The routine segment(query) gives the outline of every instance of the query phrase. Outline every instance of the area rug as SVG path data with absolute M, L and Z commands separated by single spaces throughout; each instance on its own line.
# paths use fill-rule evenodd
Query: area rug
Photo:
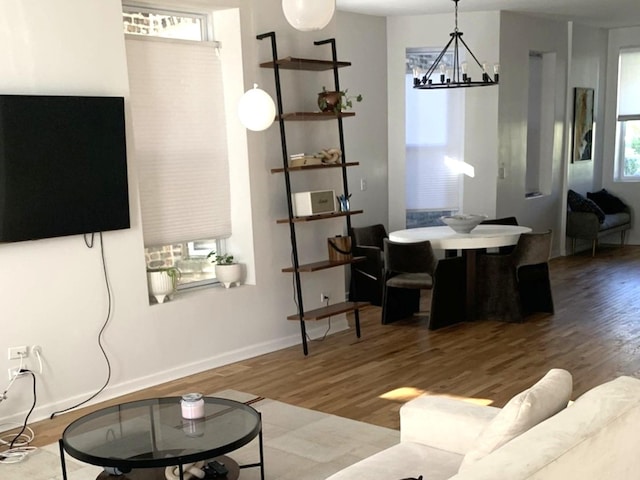
M 358 461 L 399 442 L 398 431 L 311 410 L 268 399 L 260 399 L 250 404 L 262 413 L 265 471 L 265 480 L 323 480 L 334 473 Z M 0 478 L 4 480 L 62 480 L 58 444 L 54 443 L 37 450 L 20 463 L 0 466 Z M 88 465 L 66 456 L 69 480 L 95 480 L 102 468 Z M 228 455 L 241 464 L 255 463 L 258 454 L 257 439 Z M 231 390 L 225 390 L 211 395 L 244 402 L 255 400 L 257 395 Z M 259 468 L 242 469 L 239 480 L 260 480 Z

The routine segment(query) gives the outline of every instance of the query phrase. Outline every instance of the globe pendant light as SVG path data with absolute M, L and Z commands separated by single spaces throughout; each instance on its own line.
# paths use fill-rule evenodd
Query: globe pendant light
M 312 31 L 319 30 L 327 26 L 333 16 L 335 9 L 335 0 L 282 0 L 282 8 L 287 21 L 296 29 L 302 31 Z
M 274 122 L 276 113 L 275 103 L 269 94 L 263 90 L 259 89 L 257 84 L 254 84 L 253 89 L 248 90 L 241 98 L 238 105 L 238 113 L 241 123 L 248 129 L 254 131 L 262 131 L 268 128 Z

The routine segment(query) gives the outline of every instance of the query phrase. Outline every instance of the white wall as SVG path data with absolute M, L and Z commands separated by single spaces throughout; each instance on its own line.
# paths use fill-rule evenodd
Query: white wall
M 401 17 L 387 17 L 388 89 L 390 93 L 388 103 L 388 115 L 393 121 L 389 123 L 389 179 L 389 230 L 405 229 L 405 107 L 404 97 L 405 79 L 405 55 L 407 47 L 426 47 L 436 49 L 442 49 L 448 40 L 454 24 L 453 15 L 440 15 Z M 497 101 L 498 91 L 496 87 L 471 88 L 466 92 L 465 107 L 465 131 L 464 160 L 475 167 L 476 177 L 464 179 L 464 192 L 463 211 L 470 213 L 484 213 L 491 216 L 495 213 L 495 187 L 497 167 Z M 492 63 L 498 60 L 498 48 L 500 35 L 499 12 L 463 13 L 459 20 L 460 30 L 464 32 L 464 39 L 481 62 L 486 59 Z M 429 91 L 424 91 L 423 95 L 429 95 Z
M 353 194 L 351 201 L 352 208 L 363 209 L 365 213 L 352 217 L 352 226 L 363 226 L 380 223 L 386 226 L 388 221 L 387 140 L 388 117 L 386 98 L 387 86 L 386 22 L 385 18 L 341 12 L 337 12 L 337 49 L 339 59 L 352 62 L 351 67 L 340 69 L 340 88 L 348 88 L 350 93 L 361 93 L 364 100 L 360 103 L 354 103 L 355 118 L 344 120 L 345 143 L 348 161 L 358 161 L 361 165 L 348 169 L 349 191 Z M 366 190 L 361 191 L 361 178 L 366 182 Z
M 609 38 L 607 64 L 606 99 L 605 115 L 604 154 L 602 165 L 602 186 L 612 193 L 621 197 L 632 208 L 632 225 L 635 224 L 636 213 L 640 206 L 640 190 L 637 182 L 616 182 L 613 178 L 615 157 L 616 116 L 617 102 L 617 91 L 618 57 L 620 49 L 624 47 L 640 46 L 640 26 L 630 28 L 614 29 L 609 31 Z M 627 234 L 627 243 L 634 244 L 640 244 L 640 229 L 634 228 Z M 615 237 L 610 237 L 610 241 L 617 241 Z
M 564 217 L 562 202 L 564 197 L 565 145 L 565 135 L 568 37 L 567 24 L 509 12 L 501 12 L 500 43 L 501 82 L 499 88 L 499 161 L 506 166 L 506 178 L 497 182 L 497 217 L 516 216 L 520 224 L 529 226 L 537 231 L 554 230 L 553 254 L 557 255 L 560 250 Z M 551 194 L 529 199 L 525 199 L 526 157 L 528 104 L 528 68 L 530 51 L 556 53 L 556 76 L 555 89 L 556 95 Z
M 572 29 L 572 44 L 569 86 L 570 124 L 573 116 L 573 88 L 578 87 L 594 88 L 595 92 L 594 105 L 594 118 L 595 126 L 593 148 L 593 160 L 569 163 L 568 188 L 584 194 L 589 191 L 594 191 L 601 185 L 605 128 L 604 121 L 605 100 L 607 45 L 607 30 L 575 24 Z M 573 138 L 573 132 L 568 135 L 569 140 Z M 571 155 L 571 143 L 568 150 Z
M 233 210 L 252 217 L 251 228 L 242 228 L 245 237 L 235 245 L 254 246 L 254 251 L 238 252 L 240 258 L 255 259 L 255 284 L 230 289 L 214 288 L 188 294 L 161 305 L 148 305 L 142 236 L 135 179 L 135 152 L 129 144 L 132 229 L 105 233 L 105 257 L 114 296 L 113 315 L 104 333 L 104 345 L 114 367 L 110 385 L 97 401 L 216 366 L 300 343 L 299 324 L 285 320 L 295 310 L 290 276 L 279 271 L 290 264 L 289 232 L 286 225 L 276 225 L 275 219 L 287 217 L 283 176 L 270 174 L 269 169 L 281 165 L 280 140 L 277 123 L 265 132 L 245 134 L 236 124 L 231 127 L 248 146 L 248 173 L 238 168 L 234 177 L 251 184 L 251 192 L 235 192 L 232 202 L 251 203 L 244 208 L 232 205 Z M 31 421 L 87 398 L 101 386 L 106 376 L 106 367 L 95 340 L 106 317 L 107 305 L 99 248 L 86 249 L 81 236 L 0 245 L 0 260 L 4 274 L 0 278 L 1 327 L 0 352 L 17 345 L 42 345 L 45 370 L 38 383 L 38 405 Z M 0 5 L 3 74 L 0 78 L 0 90 L 9 93 L 50 93 L 109 95 L 129 95 L 119 0 L 68 0 L 64 2 L 42 2 L 35 0 L 4 0 Z M 254 82 L 274 93 L 273 69 L 260 69 L 257 63 L 271 60 L 271 43 L 254 39 L 257 33 L 277 31 L 279 55 L 329 57 L 328 47 L 315 47 L 312 41 L 335 36 L 335 21 L 321 32 L 301 33 L 287 25 L 278 0 L 199 0 L 189 2 L 202 8 L 239 7 L 245 84 L 229 93 L 237 97 Z M 285 109 L 313 108 L 318 87 L 332 77 L 323 75 L 285 72 Z M 307 262 L 327 258 L 326 238 L 343 230 L 343 222 L 332 220 L 302 227 L 299 242 Z M 345 291 L 342 269 L 332 269 L 304 278 L 306 308 L 320 307 L 317 292 L 326 291 L 338 302 Z M 337 144 L 335 129 L 329 122 L 305 122 L 292 130 L 293 148 L 317 149 Z M 0 420 L 22 421 L 31 403 L 30 382 L 19 378 L 2 407 Z M 296 179 L 302 189 L 310 186 L 339 187 L 339 177 Z M 311 337 L 325 332 L 327 322 L 311 324 Z M 332 331 L 347 327 L 343 317 L 333 318 Z M 0 354 L 0 372 L 5 372 L 11 364 Z M 364 86 L 353 80 L 348 85 L 355 92 Z M 221 54 L 236 55 L 231 49 L 226 51 Z

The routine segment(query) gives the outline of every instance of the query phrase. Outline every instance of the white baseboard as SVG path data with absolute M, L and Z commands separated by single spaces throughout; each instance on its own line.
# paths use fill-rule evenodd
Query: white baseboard
M 182 365 L 146 376 L 107 386 L 102 393 L 82 407 L 91 405 L 191 375 L 283 349 L 300 344 L 300 335 L 296 334 L 266 342 L 252 345 L 206 358 L 198 362 Z M 29 419 L 29 423 L 31 423 L 49 418 L 52 412 L 62 410 L 78 403 L 92 396 L 95 392 L 88 392 L 54 402 L 36 406 Z M 29 408 L 22 412 L 5 417 L 0 417 L 0 424 L 22 424 Z M 349 328 L 345 318 L 336 319 L 332 324 L 331 333 L 336 333 Z M 306 330 L 310 338 L 321 338 L 326 331 L 326 327 L 315 327 Z M 5 430 L 13 428 L 9 426 Z M 201 392 L 206 394 L 211 392 Z

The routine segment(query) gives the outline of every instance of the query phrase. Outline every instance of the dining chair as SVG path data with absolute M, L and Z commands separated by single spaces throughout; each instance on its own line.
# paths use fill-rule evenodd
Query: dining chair
M 353 227 L 351 232 L 353 249 L 353 256 L 364 256 L 366 260 L 352 264 L 351 275 L 350 292 L 349 297 L 351 301 L 366 301 L 378 306 L 382 305 L 383 278 L 384 262 L 383 257 L 384 241 L 387 237 L 386 229 L 382 223 L 363 227 Z
M 549 273 L 548 261 L 550 257 L 552 230 L 542 233 L 522 233 L 512 253 L 505 255 L 478 255 L 477 273 L 478 309 L 482 315 L 510 322 L 522 322 L 527 314 L 534 312 L 543 312 L 554 313 L 553 301 Z
M 382 305 L 382 323 L 386 324 L 410 316 L 419 310 L 420 296 L 420 291 L 426 289 L 432 289 L 434 284 L 434 278 L 437 262 L 430 241 L 425 241 L 413 243 L 404 243 L 394 242 L 384 239 L 384 279 Z
M 504 217 L 495 219 L 489 219 L 481 222 L 481 225 L 503 225 L 518 226 L 519 224 L 515 216 L 508 217 Z M 498 247 L 498 254 L 506 254 L 511 253 L 514 249 L 516 245 L 510 245 L 506 246 Z M 485 248 L 484 251 L 478 253 L 488 253 Z

